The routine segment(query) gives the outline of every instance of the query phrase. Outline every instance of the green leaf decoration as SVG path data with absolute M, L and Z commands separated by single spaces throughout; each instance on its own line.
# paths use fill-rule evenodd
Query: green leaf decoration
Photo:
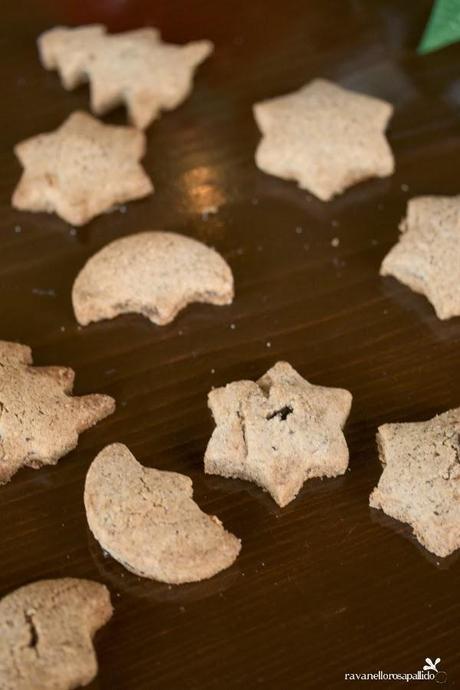
M 417 50 L 418 54 L 426 54 L 456 42 L 460 40 L 460 0 L 436 0 L 429 21 Z

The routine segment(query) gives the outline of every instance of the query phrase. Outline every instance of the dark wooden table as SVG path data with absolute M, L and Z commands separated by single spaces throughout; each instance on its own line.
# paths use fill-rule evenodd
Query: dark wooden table
M 353 686 L 343 680 L 346 672 L 416 672 L 428 657 L 439 657 L 450 687 L 459 687 L 460 560 L 454 556 L 441 562 L 416 544 L 408 528 L 368 508 L 368 496 L 381 474 L 374 441 L 377 426 L 385 422 L 421 420 L 459 404 L 460 318 L 439 322 L 429 303 L 393 280 L 378 277 L 379 263 L 396 239 L 408 197 L 424 193 L 451 194 L 460 192 L 460 46 L 417 58 L 415 48 L 431 6 L 427 1 L 236 0 L 67 2 L 2 0 L 0 46 L 1 117 L 0 140 L 0 338 L 31 344 L 37 364 L 66 364 L 77 370 L 76 393 L 106 392 L 118 399 L 117 413 L 82 436 L 78 448 L 53 468 L 21 471 L 0 493 L 0 595 L 38 578 L 77 576 L 93 578 L 110 586 L 115 607 L 114 619 L 96 638 L 101 672 L 90 688 L 104 690 L 330 689 Z M 21 171 L 11 149 L 18 140 L 57 127 L 72 110 L 89 107 L 86 87 L 66 94 L 56 75 L 40 68 L 35 43 L 38 33 L 59 23 L 78 24 L 98 20 L 117 31 L 147 24 L 158 26 L 167 40 L 213 39 L 216 54 L 200 69 L 191 99 L 150 127 L 145 165 L 157 188 L 153 197 L 97 219 L 76 232 L 54 215 L 18 213 L 10 207 L 10 196 Z M 278 359 L 288 360 L 311 382 L 351 389 L 355 400 L 346 433 L 351 453 L 350 472 L 337 480 L 308 482 L 297 499 L 283 510 L 254 485 L 203 475 L 201 460 L 213 426 L 205 401 L 209 388 L 243 378 L 256 378 Z M 197 501 L 243 540 L 242 554 L 233 567 L 206 582 L 174 588 L 133 576 L 104 554 L 88 532 L 82 498 L 85 473 L 96 453 L 113 440 L 126 443 L 142 463 L 192 476 Z M 259 135 L 250 110 L 253 102 L 292 90 L 315 76 L 325 76 L 354 89 L 387 98 L 397 107 L 388 132 L 397 163 L 393 177 L 361 184 L 325 205 L 292 185 L 260 173 L 253 163 Z M 172 230 L 202 239 L 222 252 L 234 270 L 237 297 L 231 307 L 192 306 L 162 329 L 135 315 L 78 329 L 69 299 L 73 279 L 87 257 L 111 240 L 146 228 Z M 125 123 L 122 109 L 106 118 L 108 122 Z M 204 218 L 203 209 L 218 204 L 219 214 Z M 401 686 L 380 681 L 378 688 Z

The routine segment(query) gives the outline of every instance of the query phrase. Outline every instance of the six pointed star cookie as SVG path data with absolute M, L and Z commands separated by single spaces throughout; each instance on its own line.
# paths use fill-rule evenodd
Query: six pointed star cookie
M 107 395 L 88 395 L 80 397 L 72 397 L 74 370 L 63 367 L 33 367 L 30 348 L 16 343 L 0 341 L 0 484 L 5 483 L 23 466 L 35 468 L 56 464 L 61 457 L 77 446 L 79 434 L 113 412 L 115 408 L 115 401 Z
M 348 448 L 342 431 L 350 411 L 353 396 L 346 390 L 316 386 L 305 380 L 287 362 L 278 362 L 257 383 L 252 381 L 238 381 L 210 392 L 208 400 L 216 425 L 205 454 L 205 472 L 252 481 L 268 491 L 280 506 L 284 506 L 294 499 L 307 479 L 314 477 L 333 477 L 344 473 L 348 466 Z
M 352 92 L 325 80 L 317 79 L 293 93 L 259 103 L 254 106 L 254 115 L 263 136 L 256 153 L 256 164 L 262 171 L 289 180 L 296 180 L 301 188 L 309 191 L 323 201 L 327 201 L 353 184 L 371 177 L 386 177 L 394 171 L 393 155 L 383 133 L 394 109 L 390 104 L 382 100 Z
M 380 457 L 384 469 L 378 484 L 370 496 L 370 506 L 381 509 L 390 516 L 411 526 L 417 539 L 430 551 L 441 557 L 447 556 L 460 547 L 460 407 L 435 417 L 427 422 L 388 424 L 379 427 L 377 438 Z
M 117 204 L 144 197 L 154 191 L 151 182 L 139 163 L 145 152 L 145 135 L 134 128 L 104 125 L 90 115 L 82 112 L 75 112 L 54 132 L 36 136 L 20 143 L 15 148 L 15 152 L 24 168 L 24 172 L 13 194 L 12 205 L 21 210 L 54 212 L 73 225 L 80 226 Z
M 460 196 L 448 197 L 427 196 L 415 198 L 409 201 L 407 215 L 400 225 L 402 233 L 399 241 L 386 256 L 381 267 L 381 275 L 392 275 L 414 291 L 425 295 L 433 305 L 439 319 L 447 319 L 460 315 Z
M 145 128 L 159 115 L 161 110 L 171 110 L 178 106 L 191 92 L 194 70 L 214 50 L 211 41 L 195 41 L 183 46 L 164 43 L 158 31 L 152 28 L 146 28 L 119 34 L 106 34 L 106 29 L 101 24 L 73 29 L 58 27 L 43 34 L 39 39 L 39 52 L 45 68 L 59 70 L 65 88 L 72 89 L 82 82 L 89 80 L 91 93 L 91 108 L 97 114 L 102 114 L 125 102 L 130 119 L 136 127 Z

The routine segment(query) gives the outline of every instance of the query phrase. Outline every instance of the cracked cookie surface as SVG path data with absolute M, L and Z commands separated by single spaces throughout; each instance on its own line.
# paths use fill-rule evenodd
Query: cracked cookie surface
M 106 447 L 93 461 L 86 478 L 84 500 L 89 527 L 102 548 L 129 570 L 140 576 L 174 584 L 198 581 L 208 578 L 231 565 L 238 555 L 241 547 L 240 540 L 225 530 L 218 518 L 202 512 L 193 499 L 192 481 L 184 475 L 145 467 L 138 462 L 126 446 L 118 443 Z
M 460 547 L 460 407 L 435 417 L 426 422 L 386 424 L 378 428 L 377 440 L 383 471 L 378 484 L 370 496 L 370 506 L 382 509 L 386 514 L 411 526 L 418 541 L 430 551 L 441 557 L 447 556 Z
M 101 395 L 72 396 L 74 373 L 70 368 L 53 366 L 33 367 L 30 347 L 0 340 L 0 484 L 5 483 L 23 466 L 35 468 L 56 464 L 59 459 L 77 446 L 79 434 L 113 412 L 115 408 L 115 402 L 110 396 Z
M 43 580 L 25 586 L 4 597 L 0 602 L 0 690 L 68 690 L 89 684 L 97 673 L 97 661 L 92 641 L 97 630 L 108 622 L 112 614 L 109 592 L 105 586 L 88 580 L 69 578 Z
M 209 392 L 208 401 L 216 426 L 205 453 L 205 472 L 254 482 L 270 493 L 279 506 L 284 506 L 294 499 L 307 479 L 315 477 L 333 477 L 344 473 L 348 466 L 349 453 L 342 430 L 350 411 L 353 396 L 346 390 L 316 386 L 305 380 L 287 362 L 278 362 L 258 382 L 248 381 L 235 382 Z

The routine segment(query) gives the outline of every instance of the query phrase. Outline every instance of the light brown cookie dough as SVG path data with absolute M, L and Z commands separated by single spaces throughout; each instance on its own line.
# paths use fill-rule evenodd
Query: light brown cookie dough
M 224 305 L 232 302 L 234 293 L 232 273 L 227 263 L 217 252 L 198 241 L 178 234 L 158 231 L 147 231 L 118 239 L 106 246 L 89 259 L 75 280 L 72 291 L 72 300 L 76 319 L 82 325 L 105 319 L 110 319 L 124 313 L 135 312 L 142 314 L 155 324 L 164 325 L 172 321 L 181 309 L 194 302 Z
M 107 395 L 88 395 L 80 397 L 72 397 L 74 374 L 72 369 L 61 367 L 33 367 L 30 347 L 0 340 L 0 484 L 6 483 L 23 466 L 35 468 L 56 464 L 59 459 L 77 446 L 79 434 L 113 412 L 115 408 L 115 401 Z
M 425 295 L 430 300 L 440 320 L 460 315 L 460 196 L 448 197 L 425 196 L 411 199 L 408 204 L 407 215 L 400 225 L 401 235 L 398 243 L 392 248 L 383 261 L 380 271 L 381 275 L 392 275 L 414 291 Z
M 111 209 L 117 204 L 144 197 L 152 193 L 154 187 L 139 163 L 145 152 L 145 135 L 134 128 L 104 125 L 88 114 L 76 111 L 54 132 L 39 135 L 19 143 L 15 148 L 15 152 L 24 169 L 22 176 L 13 194 L 12 205 L 19 210 L 55 213 L 72 225 L 82 226 L 96 216 Z
M 85 27 L 73 28 L 57 27 L 41 35 L 38 42 L 42 63 L 48 69 L 58 69 L 65 88 L 72 89 L 84 81 L 90 81 L 91 107 L 94 113 L 103 114 L 124 102 L 128 110 L 130 120 L 137 128 L 145 128 L 164 110 L 172 110 L 184 101 L 191 91 L 194 71 L 212 52 L 213 44 L 206 40 L 192 42 L 182 46 L 164 43 L 156 29 L 145 28 L 118 34 L 107 34 L 105 27 L 95 25 Z
M 96 676 L 98 668 L 92 640 L 97 630 L 107 623 L 113 614 L 109 592 L 105 586 L 88 580 L 68 578 L 44 580 L 22 587 L 0 600 L 0 690 L 68 690 L 87 685 Z
M 349 453 L 342 430 L 351 409 L 352 395 L 346 390 L 316 386 L 305 380 L 287 362 L 278 362 L 257 383 L 252 381 L 239 381 L 211 391 L 207 401 L 217 425 L 206 449 L 204 464 L 206 473 L 252 481 L 270 493 L 282 508 L 295 498 L 306 480 L 315 477 L 332 477 L 343 474 L 348 466 Z
M 184 475 L 144 467 L 138 463 L 127 447 L 117 443 L 106 447 L 94 460 L 87 474 L 84 498 L 89 527 L 102 548 L 128 569 L 138 575 L 172 584 L 178 584 L 206 579 L 227 568 L 236 560 L 241 547 L 240 540 L 225 530 L 217 517 L 204 514 L 193 500 L 192 481 Z
M 370 496 L 370 506 L 384 510 L 386 514 L 411 526 L 418 541 L 428 550 L 441 557 L 447 556 L 460 547 L 460 407 L 435 417 L 429 421 L 413 423 L 386 424 L 378 428 L 377 440 L 383 472 L 377 486 Z
M 106 32 L 104 25 L 93 24 L 87 26 L 70 29 L 63 27 L 56 27 L 41 34 L 38 39 L 38 47 L 40 58 L 44 67 L 49 70 L 58 70 L 64 89 L 71 90 L 88 80 L 85 71 L 85 66 L 91 54 L 98 48 Z
M 394 170 L 393 156 L 384 134 L 385 129 L 393 111 L 392 106 L 385 101 L 350 91 L 324 79 L 316 79 L 295 92 L 259 103 L 254 106 L 254 116 L 263 136 L 256 153 L 256 164 L 264 172 L 289 180 L 296 180 L 300 188 L 307 190 L 325 202 L 357 182 L 373 177 L 384 177 L 392 174 Z

